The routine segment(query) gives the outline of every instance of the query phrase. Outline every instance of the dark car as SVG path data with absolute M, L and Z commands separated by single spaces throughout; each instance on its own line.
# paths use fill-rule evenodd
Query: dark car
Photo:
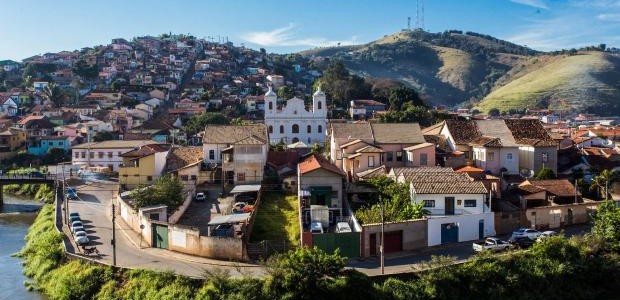
M 69 187 L 68 186 L 66 195 L 67 199 L 71 200 L 75 200 L 78 199 L 77 190 L 73 187 Z
M 535 242 L 535 240 L 533 240 L 527 237 L 517 237 L 515 238 L 510 240 L 509 242 L 519 248 L 528 248 L 532 246 Z
M 30 172 L 28 176 L 34 178 L 43 178 L 46 176 L 42 173 L 37 171 L 34 171 Z

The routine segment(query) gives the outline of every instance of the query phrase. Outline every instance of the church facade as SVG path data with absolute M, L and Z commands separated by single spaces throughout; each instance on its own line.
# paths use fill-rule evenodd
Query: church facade
M 310 146 L 316 143 L 323 145 L 325 143 L 327 118 L 326 97 L 324 92 L 319 88 L 313 95 L 312 106 L 310 110 L 307 110 L 303 100 L 295 97 L 286 101 L 284 106 L 279 110 L 277 106 L 277 95 L 270 87 L 268 92 L 264 95 L 265 105 L 265 124 L 268 130 L 270 144 L 277 144 L 281 142 L 288 144 L 302 142 Z

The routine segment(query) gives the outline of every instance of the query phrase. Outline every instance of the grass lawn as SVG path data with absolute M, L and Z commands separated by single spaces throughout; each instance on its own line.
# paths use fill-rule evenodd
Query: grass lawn
M 298 216 L 298 204 L 296 195 L 292 195 L 286 196 L 285 194 L 276 192 L 268 192 L 263 194 L 262 202 L 258 208 L 256 217 L 251 235 L 251 241 L 256 242 L 264 240 L 287 240 L 293 245 L 298 245 L 300 238 L 300 232 Z

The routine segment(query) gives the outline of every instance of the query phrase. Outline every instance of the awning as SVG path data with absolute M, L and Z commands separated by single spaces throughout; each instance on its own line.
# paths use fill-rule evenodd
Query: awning
M 258 184 L 259 185 L 237 185 L 232 189 L 230 193 L 232 194 L 250 192 L 259 192 L 262 186 Z
M 250 218 L 250 213 L 244 213 L 240 214 L 235 214 L 216 216 L 209 221 L 208 225 L 231 224 L 243 222 L 244 222 Z

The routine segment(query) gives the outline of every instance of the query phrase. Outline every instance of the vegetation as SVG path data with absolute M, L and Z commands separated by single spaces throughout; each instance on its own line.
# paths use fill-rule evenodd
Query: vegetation
M 116 136 L 111 132 L 103 131 L 101 131 L 99 132 L 93 136 L 93 141 L 95 142 L 99 142 L 116 139 Z
M 555 173 L 550 169 L 545 167 L 545 168 L 540 169 L 535 175 L 534 178 L 538 180 L 544 180 L 551 179 L 555 179 L 556 177 Z
M 251 238 L 252 241 L 272 240 L 281 241 L 287 241 L 289 245 L 298 246 L 300 238 L 300 225 L 298 219 L 298 201 L 296 195 L 290 195 L 286 196 L 280 192 L 267 192 L 264 195 L 254 223 Z
M 86 60 L 80 59 L 74 65 L 72 69 L 73 73 L 80 76 L 85 79 L 93 79 L 97 78 L 98 74 L 99 74 L 98 69 L 96 64 L 95 64 L 91 66 L 85 61 Z
M 404 183 L 398 183 L 394 181 L 386 176 L 377 176 L 369 180 L 367 183 L 378 191 L 377 199 L 356 211 L 355 216 L 362 224 L 381 223 L 381 210 L 383 204 L 383 209 L 384 221 L 388 222 L 418 219 L 423 217 L 427 212 L 423 207 L 423 203 L 412 203 L 410 199 L 409 186 Z
M 224 271 L 205 272 L 205 279 L 190 279 L 172 274 L 143 270 L 114 270 L 108 267 L 88 263 L 80 260 L 68 261 L 63 254 L 61 234 L 54 229 L 54 209 L 52 205 L 45 205 L 29 231 L 26 245 L 19 254 L 24 260 L 24 273 L 33 280 L 28 287 L 42 291 L 51 299 L 285 299 L 520 299 L 614 299 L 620 291 L 620 254 L 617 247 L 620 241 L 620 210 L 610 201 L 603 204 L 594 216 L 593 232 L 583 237 L 565 238 L 561 236 L 548 238 L 534 244 L 530 251 L 519 251 L 500 256 L 482 254 L 463 264 L 455 264 L 452 258 L 437 257 L 417 268 L 417 273 L 404 277 L 373 280 L 354 270 L 345 270 L 346 260 L 337 253 L 328 254 L 316 248 L 303 248 L 273 257 L 267 262 L 267 274 L 263 279 L 246 277 L 232 278 Z
M 206 125 L 226 125 L 230 124 L 231 120 L 225 115 L 221 113 L 217 112 L 206 112 L 206 113 L 195 115 L 190 118 L 185 125 L 185 129 L 187 133 L 191 135 L 204 130 Z
M 142 186 L 134 190 L 132 194 L 134 210 L 137 210 L 142 207 L 153 205 L 167 205 L 169 212 L 173 212 L 184 202 L 185 198 L 183 194 L 183 184 L 179 178 L 171 174 L 168 174 L 157 179 L 152 186 Z
M 413 122 L 418 123 L 423 127 L 430 126 L 449 118 L 447 113 L 434 110 L 430 110 L 424 106 L 416 106 L 411 102 L 407 102 L 398 110 L 390 110 L 385 113 L 378 116 L 379 122 L 386 123 L 409 123 Z
M 608 199 L 609 195 L 608 189 L 611 182 L 613 180 L 618 176 L 618 172 L 605 169 L 599 173 L 599 175 L 593 177 L 591 184 L 590 189 L 598 192 L 602 199 Z
M 351 75 L 344 65 L 341 61 L 337 61 L 330 64 L 319 79 L 314 83 L 314 91 L 320 86 L 323 91 L 327 94 L 328 101 L 331 101 L 330 104 L 338 107 L 346 107 L 349 100 L 354 99 L 360 99 L 369 98 L 371 94 L 371 86 L 360 77 L 355 75 Z
M 49 101 L 56 107 L 59 108 L 61 107 L 63 103 L 65 98 L 65 94 L 61 88 L 56 84 L 52 82 L 47 85 L 43 90 L 43 96 Z

